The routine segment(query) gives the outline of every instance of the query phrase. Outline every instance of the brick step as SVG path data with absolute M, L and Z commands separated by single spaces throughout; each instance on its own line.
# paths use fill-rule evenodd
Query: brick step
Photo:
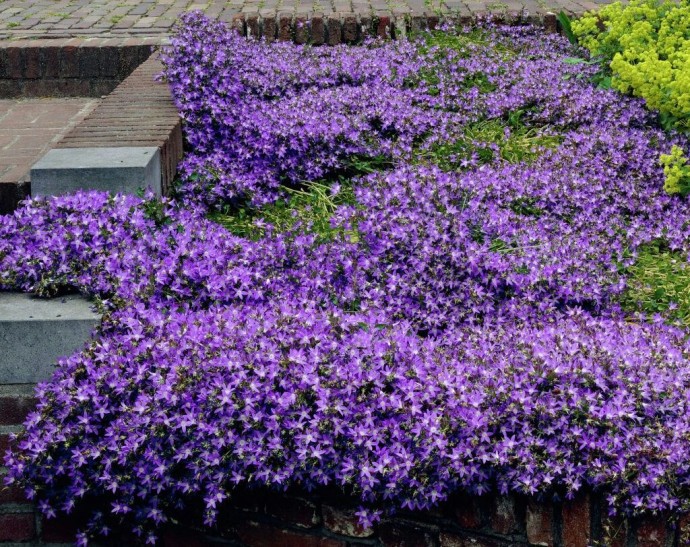
M 115 145 L 119 147 L 157 147 L 160 153 L 161 190 L 163 194 L 168 194 L 174 178 L 177 164 L 182 157 L 183 149 L 181 124 L 177 110 L 174 105 L 167 84 L 153 79 L 164 70 L 156 52 L 138 67 L 87 117 L 62 139 L 56 148 L 110 148 Z

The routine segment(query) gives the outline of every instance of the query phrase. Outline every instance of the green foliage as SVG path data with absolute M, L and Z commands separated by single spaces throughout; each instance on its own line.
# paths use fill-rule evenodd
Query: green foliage
M 667 1 L 661 3 L 656 0 L 631 0 L 630 5 L 624 6 L 618 1 L 595 12 L 589 12 L 582 18 L 571 22 L 571 29 L 580 44 L 589 50 L 593 58 L 600 58 L 608 62 L 612 73 L 611 85 L 617 90 L 644 98 L 649 108 L 660 111 L 660 122 L 667 128 L 674 127 L 682 129 L 690 129 L 690 0 L 682 0 L 678 3 Z
M 660 314 L 673 321 L 679 321 L 686 325 L 690 325 L 690 267 L 686 257 L 667 249 L 662 245 L 658 244 L 644 247 L 641 251 L 636 262 L 628 271 L 628 287 L 623 298 L 623 307 L 630 311 L 637 311 L 649 314 Z
M 464 128 L 462 137 L 455 141 L 437 145 L 427 152 L 419 155 L 420 159 L 434 163 L 444 170 L 451 171 L 462 168 L 466 161 L 474 156 L 482 163 L 489 163 L 498 156 L 504 160 L 513 163 L 525 162 L 530 163 L 537 159 L 545 150 L 557 147 L 562 141 L 562 136 L 549 133 L 547 128 L 536 129 L 528 127 L 521 122 L 522 112 L 513 112 L 507 120 L 491 119 L 470 124 Z

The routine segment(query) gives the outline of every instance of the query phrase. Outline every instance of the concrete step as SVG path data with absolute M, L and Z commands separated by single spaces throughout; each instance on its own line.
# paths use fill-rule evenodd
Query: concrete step
M 84 345 L 100 322 L 100 315 L 93 310 L 89 301 L 79 295 L 72 295 L 49 299 L 38 298 L 25 293 L 0 292 L 0 378 L 0 384 L 27 384 L 48 380 L 54 371 L 57 360 L 61 357 L 69 356 Z
M 140 190 L 152 190 L 156 195 L 161 196 L 161 168 L 159 148 L 150 146 L 132 147 L 113 147 L 63 148 L 51 150 L 31 168 L 31 178 L 32 196 L 50 196 L 63 195 L 86 189 L 135 194 Z

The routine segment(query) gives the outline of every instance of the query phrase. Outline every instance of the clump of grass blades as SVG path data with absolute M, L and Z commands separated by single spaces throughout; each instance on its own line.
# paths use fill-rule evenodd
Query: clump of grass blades
M 556 148 L 562 141 L 562 136 L 548 133 L 547 128 L 528 127 L 521 123 L 496 119 L 490 119 L 467 125 L 464 129 L 461 138 L 451 142 L 435 145 L 428 150 L 418 152 L 418 158 L 435 164 L 445 171 L 453 171 L 459 169 L 474 157 L 481 163 L 490 163 L 499 157 L 509 163 L 531 163 L 541 156 L 545 150 Z
M 660 243 L 644 247 L 640 252 L 637 261 L 628 271 L 628 287 L 622 301 L 624 308 L 630 311 L 636 311 L 648 314 L 660 314 L 671 321 L 680 322 L 686 325 L 690 325 L 690 266 L 685 257 L 678 253 L 667 250 Z
M 324 240 L 331 240 L 342 233 L 342 229 L 332 227 L 330 221 L 336 208 L 341 205 L 355 205 L 353 178 L 390 168 L 394 165 L 387 157 L 378 155 L 372 157 L 352 156 L 341 171 L 332 175 L 328 180 L 316 181 L 304 181 L 297 187 L 286 185 L 281 187 L 281 198 L 271 204 L 260 207 L 244 204 L 240 206 L 226 206 L 209 214 L 210 219 L 222 225 L 232 233 L 239 236 L 254 240 L 264 237 L 267 231 L 287 232 L 299 225 L 306 232 L 315 234 Z M 348 232 L 344 234 L 353 242 L 358 238 L 355 232 Z
M 348 180 L 340 183 L 316 182 L 308 182 L 299 188 L 282 187 L 283 196 L 275 202 L 260 208 L 249 205 L 234 208 L 229 206 L 210 214 L 209 218 L 223 226 L 235 235 L 255 240 L 263 238 L 268 230 L 283 232 L 291 230 L 298 225 L 305 231 L 315 234 L 325 240 L 331 240 L 342 231 L 331 226 L 331 218 L 336 208 L 341 205 L 354 203 L 354 193 L 352 183 Z M 348 234 L 352 240 L 356 234 Z

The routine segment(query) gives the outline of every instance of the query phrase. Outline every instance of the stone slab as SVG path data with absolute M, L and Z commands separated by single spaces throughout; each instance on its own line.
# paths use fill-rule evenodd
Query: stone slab
M 58 358 L 70 355 L 84 345 L 100 322 L 100 315 L 94 311 L 89 301 L 77 294 L 49 299 L 38 298 L 28 294 L 0 292 L 0 374 L 0 384 L 20 384 L 33 383 L 48 380 L 52 375 Z
M 141 190 L 151 189 L 156 195 L 161 195 L 161 176 L 160 153 L 157 147 L 93 147 L 89 148 L 60 148 L 51 150 L 37 162 L 31 168 L 31 190 L 33 196 L 47 196 L 68 194 L 81 190 L 100 190 L 115 193 L 128 193 L 133 194 Z

